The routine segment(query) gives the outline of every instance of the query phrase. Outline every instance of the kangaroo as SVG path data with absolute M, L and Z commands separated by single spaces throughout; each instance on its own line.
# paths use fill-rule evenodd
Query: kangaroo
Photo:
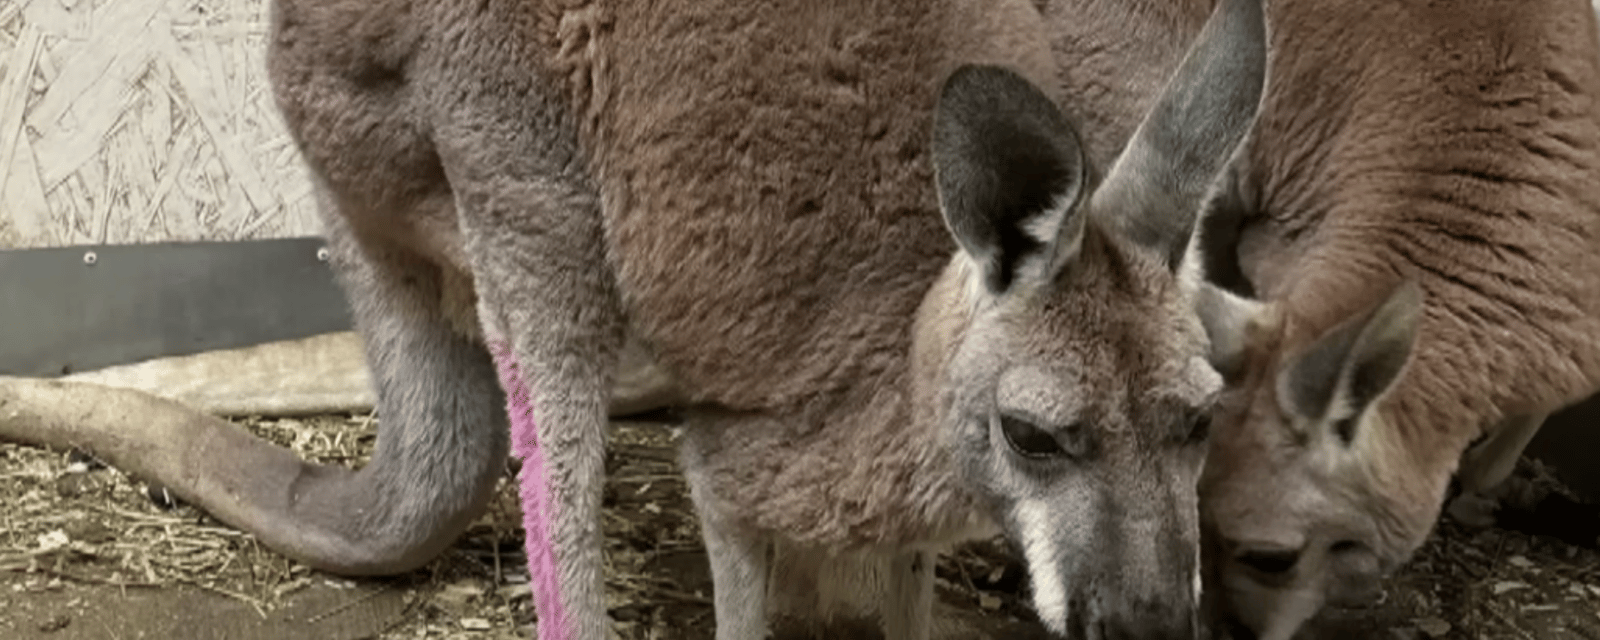
M 1071 637 L 1193 637 L 1199 590 L 1195 493 L 1210 403 L 1219 385 L 1193 305 L 1199 278 L 1188 252 L 1195 213 L 1210 182 L 1247 128 L 1261 91 L 1264 31 L 1254 0 L 1224 1 L 1117 160 L 1100 175 L 1049 90 L 1055 68 L 1037 10 L 1028 2 L 668 3 L 280 0 L 273 5 L 269 72 L 280 109 L 313 173 L 334 264 L 363 337 L 384 424 L 371 462 L 359 471 L 319 466 L 173 406 L 119 394 L 114 405 L 87 407 L 99 426 L 124 405 L 157 411 L 166 448 L 83 430 L 30 409 L 73 398 L 70 383 L 6 384 L 4 428 L 106 438 L 116 458 L 181 481 L 184 496 L 285 554 L 330 571 L 354 575 L 402 572 L 436 555 L 482 510 L 509 448 L 520 457 L 529 558 L 541 639 L 602 638 L 605 628 L 597 518 L 607 397 L 627 339 L 669 373 L 690 421 L 683 458 L 712 553 L 719 638 L 753 638 L 765 633 L 767 593 L 803 602 L 807 579 L 867 582 L 890 638 L 926 637 L 931 603 L 931 554 L 953 541 L 1002 529 L 1024 552 L 1044 625 Z
M 1454 475 L 1466 500 L 1485 497 L 1505 476 L 1546 415 L 1600 389 L 1600 118 L 1596 102 L 1600 56 L 1594 11 L 1582 0 L 1365 3 L 1277 0 L 1266 11 L 1271 30 L 1267 83 L 1257 123 L 1203 219 L 1207 277 L 1198 308 L 1212 341 L 1214 363 L 1227 379 L 1200 491 L 1213 591 L 1247 638 L 1287 639 L 1326 603 L 1361 601 L 1376 593 L 1383 577 L 1407 561 L 1432 530 Z
M 0 378 L 0 438 L 58 447 L 84 446 L 129 473 L 158 483 L 222 521 L 251 533 L 266 546 L 323 570 L 344 575 L 392 574 L 409 570 L 437 556 L 482 509 L 508 450 L 500 380 L 485 350 L 479 304 L 456 198 L 432 128 L 451 121 L 444 107 L 478 102 L 437 102 L 417 94 L 441 88 L 441 55 L 457 45 L 446 28 L 424 29 L 428 16 L 470 31 L 473 23 L 453 4 L 421 17 L 336 2 L 275 7 L 274 47 L 292 51 L 274 60 L 279 87 L 297 87 L 296 135 L 320 157 L 316 181 L 342 280 L 359 315 L 383 417 L 373 461 L 360 470 L 309 463 L 224 421 L 149 396 L 64 382 Z M 1094 123 L 1084 144 L 1090 167 L 1107 167 L 1127 141 L 1181 52 L 1210 12 L 1206 2 L 1186 30 L 1134 46 L 1115 29 L 1140 23 L 1117 18 L 1096 0 L 1044 2 L 1058 79 L 1025 64 L 1051 95 Z M 807 598 L 777 590 L 779 608 L 834 610 L 861 600 L 847 591 L 883 583 L 874 563 L 831 562 L 813 547 L 773 559 L 773 579 L 840 583 L 843 591 Z M 613 416 L 686 402 L 682 393 L 631 329 L 616 366 L 609 406 Z M 817 141 L 770 140 L 765 149 L 790 148 L 825 159 L 874 153 L 886 167 L 923 167 L 925 137 L 910 123 L 886 139 L 892 119 L 871 111 L 894 101 L 884 97 L 851 113 L 873 125 L 873 150 L 812 149 Z M 534 18 L 497 8 L 552 29 L 574 48 L 594 29 L 609 29 L 614 22 L 604 8 Z M 1177 241 L 1110 232 L 1125 221 L 1112 205 L 1077 208 L 1100 211 L 1081 237 L 1126 236 L 1147 245 L 1175 248 Z M 843 86 L 850 90 L 863 55 L 878 60 L 882 37 L 850 32 L 851 59 L 824 50 L 817 59 L 850 61 Z M 1172 179 L 1207 174 L 1198 163 L 1170 172 L 1157 161 L 1129 157 L 1110 184 L 1136 184 L 1141 171 L 1166 172 Z M 908 195 L 906 212 L 934 210 L 925 172 L 894 184 Z M 579 73 L 583 49 L 545 50 L 544 73 Z M 1129 214 L 1182 230 L 1189 201 L 1175 196 L 1170 217 L 1155 209 Z M 932 3 L 933 9 L 897 8 L 893 24 L 921 20 L 907 15 L 946 16 L 965 5 Z M 1171 131 L 1193 130 L 1201 154 L 1226 146 L 1206 141 L 1208 129 L 1174 126 L 1149 140 L 1184 141 Z M 1036 18 L 1011 7 L 973 25 L 1025 24 Z M 919 259 L 957 249 L 949 234 L 933 233 Z M 925 265 L 897 285 L 911 291 L 931 284 L 936 268 Z M 1191 113 L 1168 113 L 1159 122 L 1203 121 L 1204 103 Z M 1192 71 L 1185 81 L 1194 88 L 1223 76 Z M 1007 27 L 995 47 L 1033 35 Z M 1157 58 L 1166 66 L 1160 74 L 1130 71 Z M 812 168 L 800 187 L 833 184 Z M 1144 15 L 1165 17 L 1163 4 L 1130 9 Z M 1107 261 L 1119 253 L 1090 252 L 1079 262 Z M 1192 180 L 1157 186 L 1170 191 L 1194 188 Z M 1034 544 L 1036 558 L 1067 552 Z M 846 387 L 851 371 L 842 369 L 832 388 Z M 487 59 L 474 63 L 507 70 L 516 66 Z M 1225 91 L 1242 87 L 1231 77 L 1215 83 Z M 889 322 L 873 330 L 908 332 Z M 494 90 L 519 95 L 522 84 Z M 977 30 L 967 40 L 981 41 L 990 31 Z M 564 106 L 544 113 L 573 117 Z M 519 151 L 506 159 L 544 157 Z M 943 71 L 923 69 L 925 83 Z M 1118 295 L 1160 297 L 1165 294 L 1136 292 Z M 1105 424 L 1122 424 L 1119 413 Z
M 385 423 L 379 454 L 430 456 L 397 472 L 367 474 L 363 493 L 313 476 L 296 480 L 288 507 L 311 556 L 352 558 L 380 570 L 401 563 L 388 550 L 410 550 L 480 508 L 488 476 L 469 472 L 506 444 L 485 400 L 503 396 L 520 477 L 540 639 L 605 637 L 598 519 L 606 397 L 624 335 L 636 336 L 680 389 L 687 421 L 683 460 L 711 558 L 718 639 L 763 637 L 769 592 L 805 593 L 807 585 L 768 582 L 779 559 L 823 553 L 829 562 L 879 563 L 887 572 L 878 616 L 888 638 L 927 638 L 932 598 L 931 553 L 952 541 L 1003 529 L 1025 553 L 1042 622 L 1056 633 L 1076 637 L 1192 638 L 1197 631 L 1198 563 L 1197 482 L 1209 405 L 1220 384 L 1192 300 L 1198 280 L 1187 253 L 1196 210 L 1212 179 L 1247 128 L 1261 91 L 1264 32 L 1255 0 L 1223 1 L 1152 111 L 1101 181 L 1048 93 L 1053 65 L 1037 11 L 1027 2 L 512 2 L 403 4 L 280 0 L 274 6 L 270 73 L 279 105 L 320 186 L 332 253 L 368 347 Z M 483 345 L 464 335 L 444 299 L 470 286 Z

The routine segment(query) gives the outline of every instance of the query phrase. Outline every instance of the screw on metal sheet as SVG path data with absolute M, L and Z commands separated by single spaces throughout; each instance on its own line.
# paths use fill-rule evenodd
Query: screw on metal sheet
M 316 254 L 317 261 L 326 262 L 330 259 L 330 253 L 327 247 L 319 247 Z
M 93 251 L 88 251 L 83 255 L 83 260 L 84 264 L 93 266 L 97 261 L 97 254 Z

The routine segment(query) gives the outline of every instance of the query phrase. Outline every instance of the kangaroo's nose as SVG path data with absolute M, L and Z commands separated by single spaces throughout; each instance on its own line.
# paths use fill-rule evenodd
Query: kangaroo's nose
M 1301 557 L 1303 548 L 1292 548 L 1258 545 L 1235 546 L 1234 561 L 1268 578 L 1281 577 L 1293 570 Z
M 1161 596 L 1126 599 L 1111 598 L 1100 601 L 1102 615 L 1093 625 L 1086 637 L 1093 640 L 1199 640 L 1201 629 L 1200 615 L 1191 594 L 1170 592 Z
M 1091 633 L 1089 637 L 1104 640 L 1197 640 L 1200 636 L 1200 627 L 1195 613 L 1191 611 L 1183 611 L 1172 609 L 1144 609 L 1126 617 L 1114 616 L 1100 623 L 1097 634 Z
M 1330 573 L 1335 579 L 1329 583 L 1329 601 L 1334 604 L 1350 607 L 1370 606 L 1383 596 L 1382 582 L 1383 574 L 1377 557 L 1367 545 L 1354 541 L 1340 541 L 1330 547 L 1329 564 Z

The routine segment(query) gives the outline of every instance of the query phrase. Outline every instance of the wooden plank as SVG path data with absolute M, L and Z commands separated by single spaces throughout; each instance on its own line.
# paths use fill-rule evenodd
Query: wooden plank
M 176 78 L 189 98 L 191 104 L 222 160 L 230 178 L 234 179 L 257 211 L 276 211 L 280 204 L 273 191 L 267 187 L 260 173 L 243 150 L 250 147 L 237 139 L 226 125 L 227 119 L 224 103 L 213 90 L 205 75 L 191 58 L 177 53 L 176 44 L 168 33 L 159 38 L 161 46 L 168 48 L 169 53 L 166 57 Z
M 111 72 L 128 46 L 139 45 L 150 33 L 148 27 L 151 20 L 167 3 L 159 0 L 112 0 L 97 17 L 93 46 L 85 46 L 63 66 L 60 75 L 53 80 L 48 90 L 29 114 L 28 124 L 41 131 L 54 129 L 72 105 L 78 102 L 89 91 L 107 80 L 107 74 Z
M 264 72 L 271 3 L 267 0 L 45 0 L 18 3 L 0 0 L 7 27 L 0 35 L 0 211 L 0 248 L 30 248 L 101 242 L 221 241 L 316 234 L 320 228 L 307 172 L 288 139 Z
M 102 151 L 103 142 L 132 102 L 137 78 L 148 68 L 153 56 L 148 44 L 136 43 L 128 46 L 103 73 L 94 86 L 84 92 L 81 99 L 83 104 L 96 106 L 81 113 L 77 127 L 51 127 L 39 143 L 39 165 L 45 170 L 42 178 L 46 189 L 53 188 Z
M 0 85 L 0 201 L 18 241 L 27 242 L 43 236 L 47 233 L 48 206 L 32 148 L 23 126 L 29 86 L 43 47 L 43 33 L 30 25 L 24 25 L 20 39 L 5 67 L 6 75 Z

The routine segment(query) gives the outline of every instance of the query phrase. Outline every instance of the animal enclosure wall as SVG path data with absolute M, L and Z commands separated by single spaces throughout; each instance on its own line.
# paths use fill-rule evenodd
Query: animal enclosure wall
M 268 0 L 0 0 L 0 249 L 181 241 L 224 241 L 314 235 L 320 232 L 306 171 L 275 108 L 265 77 Z

